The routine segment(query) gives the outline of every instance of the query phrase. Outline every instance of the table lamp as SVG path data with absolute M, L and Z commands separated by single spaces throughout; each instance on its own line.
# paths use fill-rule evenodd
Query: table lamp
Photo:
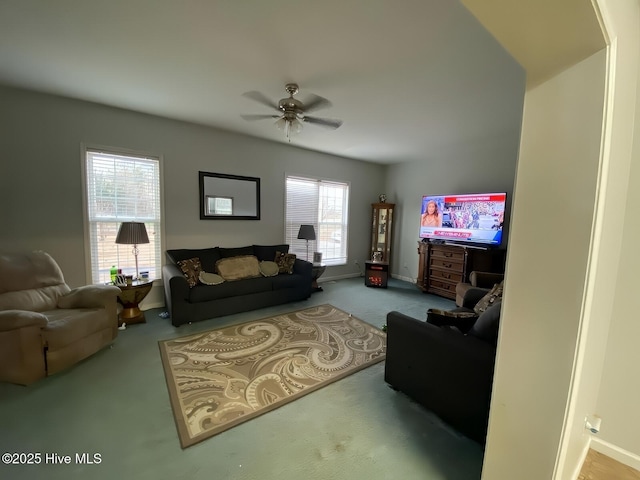
M 141 222 L 123 222 L 120 226 L 115 242 L 117 244 L 126 244 L 133 245 L 133 253 L 135 258 L 136 274 L 135 279 L 139 280 L 138 261 L 138 252 L 139 254 L 138 245 L 141 244 L 145 244 L 149 243 L 149 240 L 146 229 L 145 224 Z
M 306 258 L 309 262 L 309 240 L 315 240 L 316 238 L 315 230 L 313 225 L 308 225 L 302 224 L 300 227 L 297 238 L 306 240 L 306 246 L 307 252 Z

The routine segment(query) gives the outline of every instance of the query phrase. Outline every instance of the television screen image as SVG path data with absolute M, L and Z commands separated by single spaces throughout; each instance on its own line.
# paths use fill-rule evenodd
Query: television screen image
M 506 193 L 487 193 L 485 194 L 470 194 L 430 196 L 426 195 L 422 197 L 422 203 L 420 225 L 420 238 L 450 241 L 458 243 L 481 244 L 496 246 L 501 245 L 506 199 Z

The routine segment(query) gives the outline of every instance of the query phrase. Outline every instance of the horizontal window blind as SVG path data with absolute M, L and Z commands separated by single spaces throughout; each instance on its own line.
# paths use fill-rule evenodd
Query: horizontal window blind
M 123 155 L 100 151 L 88 150 L 86 156 L 86 174 L 87 206 L 92 278 L 93 283 L 104 283 L 110 281 L 110 270 L 112 266 L 122 269 L 124 274 L 135 275 L 135 259 L 133 253 L 133 245 L 117 245 L 115 241 L 120 224 L 126 221 L 133 221 L 145 223 L 150 243 L 138 245 L 138 253 L 139 271 L 148 271 L 151 279 L 160 278 L 161 260 L 161 210 L 160 187 L 160 168 L 158 159 Z
M 313 225 L 316 233 L 316 240 L 309 240 L 309 260 L 312 260 L 312 252 L 322 252 L 322 263 L 328 265 L 338 265 L 347 263 L 348 204 L 349 194 L 349 184 L 335 181 L 294 176 L 287 176 L 286 184 L 285 240 L 290 246 L 290 251 L 301 258 L 307 259 L 307 240 L 297 239 L 300 225 L 307 224 Z

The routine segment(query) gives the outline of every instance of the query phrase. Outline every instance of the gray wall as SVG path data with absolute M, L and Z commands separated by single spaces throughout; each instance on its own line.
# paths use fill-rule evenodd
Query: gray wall
M 82 196 L 81 145 L 116 147 L 162 156 L 164 197 L 165 249 L 282 243 L 284 232 L 284 182 L 286 173 L 322 177 L 351 182 L 349 249 L 349 265 L 328 268 L 324 278 L 358 275 L 353 259 L 365 259 L 368 250 L 370 206 L 382 191 L 385 170 L 383 166 L 327 155 L 192 124 L 104 106 L 16 89 L 0 87 L 1 160 L 0 165 L 0 250 L 42 249 L 49 252 L 59 263 L 69 284 L 75 286 L 87 283 Z M 261 177 L 261 220 L 199 220 L 198 175 L 201 171 Z
M 506 278 L 506 292 L 503 302 L 497 362 L 491 406 L 491 415 L 484 475 L 488 478 L 505 478 L 517 468 L 530 472 L 529 465 L 535 465 L 536 478 L 552 478 L 555 456 L 559 446 L 566 412 L 583 303 L 583 298 L 590 253 L 599 164 L 600 143 L 602 123 L 605 55 L 604 50 L 537 87 L 527 91 L 512 221 Z M 501 445 L 512 445 L 513 452 L 508 459 L 502 458 Z M 514 408 L 527 414 L 514 414 Z
M 426 153 L 424 162 L 405 163 L 388 166 L 385 188 L 389 202 L 396 202 L 394 234 L 395 241 L 392 256 L 392 275 L 411 281 L 415 281 L 418 273 L 417 243 L 419 239 L 419 229 L 421 201 L 423 195 L 457 194 L 491 192 L 507 192 L 507 205 L 503 238 L 507 239 L 510 213 L 510 208 L 518 154 L 521 114 L 521 108 L 513 121 L 513 130 L 498 137 L 479 142 L 473 146 L 451 146 L 448 150 Z

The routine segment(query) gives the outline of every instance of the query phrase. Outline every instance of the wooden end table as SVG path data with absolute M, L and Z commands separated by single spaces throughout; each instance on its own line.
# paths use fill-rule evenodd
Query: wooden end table
M 118 296 L 118 301 L 122 304 L 123 309 L 119 315 L 118 324 L 120 327 L 123 323 L 130 324 L 141 323 L 146 322 L 144 314 L 139 308 L 139 304 L 147 295 L 150 291 L 153 285 L 153 280 L 140 280 L 134 282 L 130 285 L 119 286 L 121 292 Z
M 313 265 L 312 270 L 312 292 L 316 292 L 323 291 L 323 288 L 318 285 L 317 280 L 325 271 L 327 266 L 323 265 Z

